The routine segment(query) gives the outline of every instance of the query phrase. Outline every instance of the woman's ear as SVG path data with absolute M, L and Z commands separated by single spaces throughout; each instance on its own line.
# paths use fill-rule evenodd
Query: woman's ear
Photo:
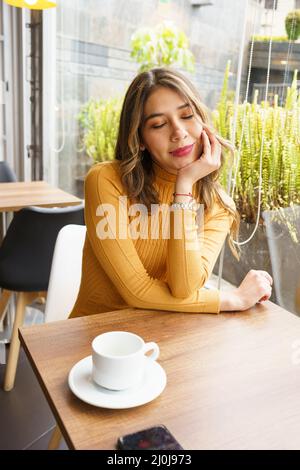
M 145 145 L 141 143 L 140 146 L 140 150 L 143 151 L 145 150 Z

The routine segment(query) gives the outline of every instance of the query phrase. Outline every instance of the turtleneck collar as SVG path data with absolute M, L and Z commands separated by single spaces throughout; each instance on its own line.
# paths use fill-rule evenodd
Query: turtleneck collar
M 157 178 L 163 179 L 163 180 L 171 182 L 176 182 L 177 176 L 176 174 L 173 174 L 169 172 L 163 168 L 156 162 L 153 160 L 152 159 L 153 164 L 153 168 L 156 179 Z

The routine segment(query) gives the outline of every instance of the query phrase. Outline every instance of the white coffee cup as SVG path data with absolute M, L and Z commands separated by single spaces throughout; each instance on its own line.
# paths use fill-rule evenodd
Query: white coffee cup
M 108 389 L 115 390 L 123 390 L 132 387 L 141 381 L 143 376 L 146 363 L 145 358 L 145 353 L 153 349 L 153 354 L 146 356 L 152 360 L 156 360 L 159 355 L 159 348 L 157 344 L 153 342 L 145 343 L 142 338 L 133 333 L 125 331 L 112 331 L 97 336 L 92 342 L 92 360 L 93 364 L 92 371 L 92 379 L 99 385 Z

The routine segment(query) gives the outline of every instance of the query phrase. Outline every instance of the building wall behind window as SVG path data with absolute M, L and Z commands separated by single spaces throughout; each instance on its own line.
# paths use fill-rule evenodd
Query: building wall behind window
M 226 63 L 230 58 L 232 65 L 231 85 L 234 89 L 244 19 L 246 0 L 214 0 L 213 6 L 192 7 L 189 1 L 181 0 L 160 1 L 156 0 L 65 0 L 57 5 L 57 57 L 56 62 L 57 72 L 56 141 L 53 156 L 57 161 L 58 181 L 59 186 L 74 193 L 80 194 L 80 184 L 77 177 L 84 176 L 88 160 L 80 143 L 77 116 L 81 106 L 91 98 L 105 98 L 123 94 L 138 70 L 138 66 L 130 57 L 130 38 L 137 28 L 145 26 L 153 27 L 165 20 L 171 20 L 186 33 L 190 41 L 190 47 L 196 58 L 196 75 L 186 73 L 196 85 L 204 102 L 211 108 L 216 105 L 222 85 Z M 254 32 L 258 34 L 261 21 L 262 6 L 256 0 L 250 0 L 247 23 L 246 50 L 253 29 L 254 7 L 258 8 L 256 20 L 257 26 Z
M 275 7 L 273 24 L 272 33 L 273 36 L 286 36 L 285 25 L 285 18 L 288 13 L 296 8 L 300 8 L 299 5 L 300 2 L 296 0 L 277 0 Z M 262 16 L 261 35 L 270 35 L 271 33 L 272 22 L 273 8 L 273 0 L 269 0 L 269 2 L 265 4 L 266 7 Z

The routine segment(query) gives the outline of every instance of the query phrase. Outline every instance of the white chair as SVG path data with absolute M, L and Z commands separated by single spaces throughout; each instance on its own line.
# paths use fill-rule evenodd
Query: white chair
M 81 225 L 66 225 L 60 231 L 57 238 L 54 251 L 49 282 L 47 298 L 45 309 L 45 322 L 49 322 L 67 319 L 75 303 L 80 286 L 82 262 L 82 254 L 86 233 L 86 227 Z M 56 425 L 51 436 L 48 446 L 48 450 L 54 450 L 58 448 L 62 436 L 59 427 Z
M 81 225 L 75 225 L 71 224 L 63 227 L 60 231 L 57 238 L 54 251 L 49 282 L 47 298 L 45 309 L 45 323 L 60 320 L 67 319 L 75 303 L 79 289 L 81 278 L 82 258 L 82 254 L 86 233 L 86 227 Z

